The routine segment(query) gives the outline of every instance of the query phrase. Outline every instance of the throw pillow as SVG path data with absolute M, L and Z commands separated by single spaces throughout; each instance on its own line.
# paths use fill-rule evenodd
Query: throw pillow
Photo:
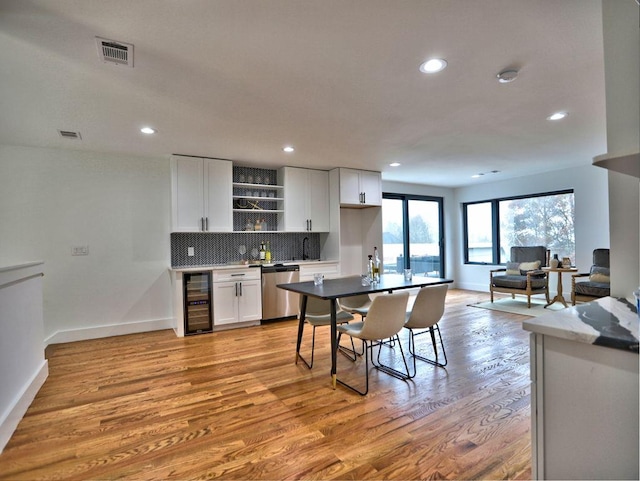
M 520 263 L 519 267 L 520 271 L 525 271 L 536 270 L 540 268 L 541 261 L 537 260 L 539 261 L 525 262 Z
M 520 275 L 520 270 L 519 266 L 520 264 L 516 262 L 507 262 L 506 265 L 506 275 Z
M 592 266 L 590 275 L 589 279 L 591 282 L 606 283 L 610 283 L 610 269 L 605 267 Z

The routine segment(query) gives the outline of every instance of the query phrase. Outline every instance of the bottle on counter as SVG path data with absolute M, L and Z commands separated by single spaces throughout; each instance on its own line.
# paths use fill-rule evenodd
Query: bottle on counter
M 373 263 L 373 278 L 376 282 L 380 280 L 380 268 L 381 264 L 377 247 L 374 246 Z
M 367 268 L 367 275 L 369 279 L 369 280 L 374 281 L 374 277 L 373 266 L 374 268 L 373 262 L 372 255 L 368 255 Z
M 259 257 L 261 262 L 265 262 L 266 258 L 266 254 L 265 243 L 263 242 L 260 243 L 259 253 Z
M 270 241 L 268 241 L 266 242 L 265 251 L 265 262 L 267 263 L 271 263 L 271 256 Z

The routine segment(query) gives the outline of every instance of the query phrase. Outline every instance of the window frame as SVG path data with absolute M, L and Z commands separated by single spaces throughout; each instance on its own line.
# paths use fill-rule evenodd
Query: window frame
M 575 203 L 575 194 L 574 189 L 563 189 L 565 190 L 552 191 L 533 194 L 528 194 L 475 201 L 462 203 L 463 241 L 463 256 L 465 265 L 497 265 L 495 266 L 505 265 L 505 263 L 500 263 L 500 229 L 499 214 L 500 216 L 499 206 L 500 202 L 514 200 L 529 199 L 559 195 L 573 194 Z M 469 239 L 467 206 L 487 203 L 491 204 L 491 217 L 492 227 L 491 229 L 493 238 L 492 243 L 492 262 L 478 262 L 469 260 Z
M 438 203 L 439 225 L 439 231 L 438 248 L 440 259 L 440 274 L 442 278 L 446 278 L 445 271 L 446 266 L 444 254 L 445 248 L 444 219 L 444 197 L 413 194 L 403 194 L 399 193 L 383 192 L 382 199 L 390 199 L 401 200 L 403 209 L 403 253 L 405 261 L 405 269 L 410 268 L 410 252 L 409 247 L 410 243 L 409 210 L 409 200 L 429 201 Z

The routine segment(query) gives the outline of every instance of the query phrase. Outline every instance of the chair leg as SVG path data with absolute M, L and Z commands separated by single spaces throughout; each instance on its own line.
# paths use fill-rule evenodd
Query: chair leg
M 316 325 L 313 326 L 312 335 L 311 358 L 309 363 L 300 353 L 300 351 L 297 352 L 298 356 L 310 370 L 313 366 L 314 361 L 315 343 L 315 337 Z M 356 361 L 356 355 L 355 346 L 352 337 L 351 340 L 351 344 L 352 348 L 350 349 L 339 345 L 340 337 L 341 333 L 338 338 L 338 347 L 339 351 L 352 361 Z
M 315 332 L 316 326 L 313 326 L 312 333 L 311 359 L 309 363 L 300 353 L 300 350 L 297 351 L 298 358 L 302 360 L 306 366 L 310 369 L 313 367 L 314 358 L 315 338 Z
M 405 381 L 411 378 L 411 377 L 402 346 L 398 335 L 397 334 L 391 338 L 395 344 L 396 338 L 400 349 L 401 355 L 405 368 L 405 372 L 400 371 L 382 363 L 380 359 L 381 346 L 387 342 L 383 341 L 375 341 L 375 344 L 372 341 L 372 349 L 374 344 L 379 346 L 377 360 L 377 365 L 373 358 L 373 350 L 372 353 L 372 363 L 375 368 L 388 374 L 392 376 Z
M 417 372 L 415 359 L 418 359 L 436 366 L 444 368 L 448 362 L 439 326 L 437 324 L 426 330 L 421 332 L 415 333 L 413 329 L 409 329 L 410 333 L 409 342 L 409 352 L 413 359 L 413 364 L 414 374 L 410 377 L 415 377 Z M 430 333 L 435 356 L 435 359 L 430 359 L 417 354 L 417 351 L 415 345 L 415 336 L 426 333 L 426 331 Z M 444 362 L 438 362 L 438 353 L 435 332 L 437 331 L 442 351 Z
M 369 388 L 369 368 L 368 364 L 369 356 L 369 350 L 370 348 L 369 343 L 363 340 L 364 347 L 365 363 L 365 390 L 361 391 L 349 384 L 337 378 L 336 380 L 338 384 L 340 384 L 347 388 L 352 390 L 361 395 L 361 396 L 365 396 L 368 392 Z M 373 357 L 373 351 L 372 353 Z

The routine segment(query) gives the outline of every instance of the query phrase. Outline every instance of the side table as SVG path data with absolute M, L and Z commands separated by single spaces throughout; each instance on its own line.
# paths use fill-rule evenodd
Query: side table
M 557 287 L 557 293 L 555 297 L 549 303 L 544 306 L 545 308 L 557 302 L 561 302 L 565 308 L 569 306 L 568 305 L 563 295 L 562 272 L 576 272 L 579 270 L 574 267 L 559 267 L 555 268 L 549 267 L 543 267 L 542 270 L 549 272 L 553 272 L 557 273 L 558 280 Z

